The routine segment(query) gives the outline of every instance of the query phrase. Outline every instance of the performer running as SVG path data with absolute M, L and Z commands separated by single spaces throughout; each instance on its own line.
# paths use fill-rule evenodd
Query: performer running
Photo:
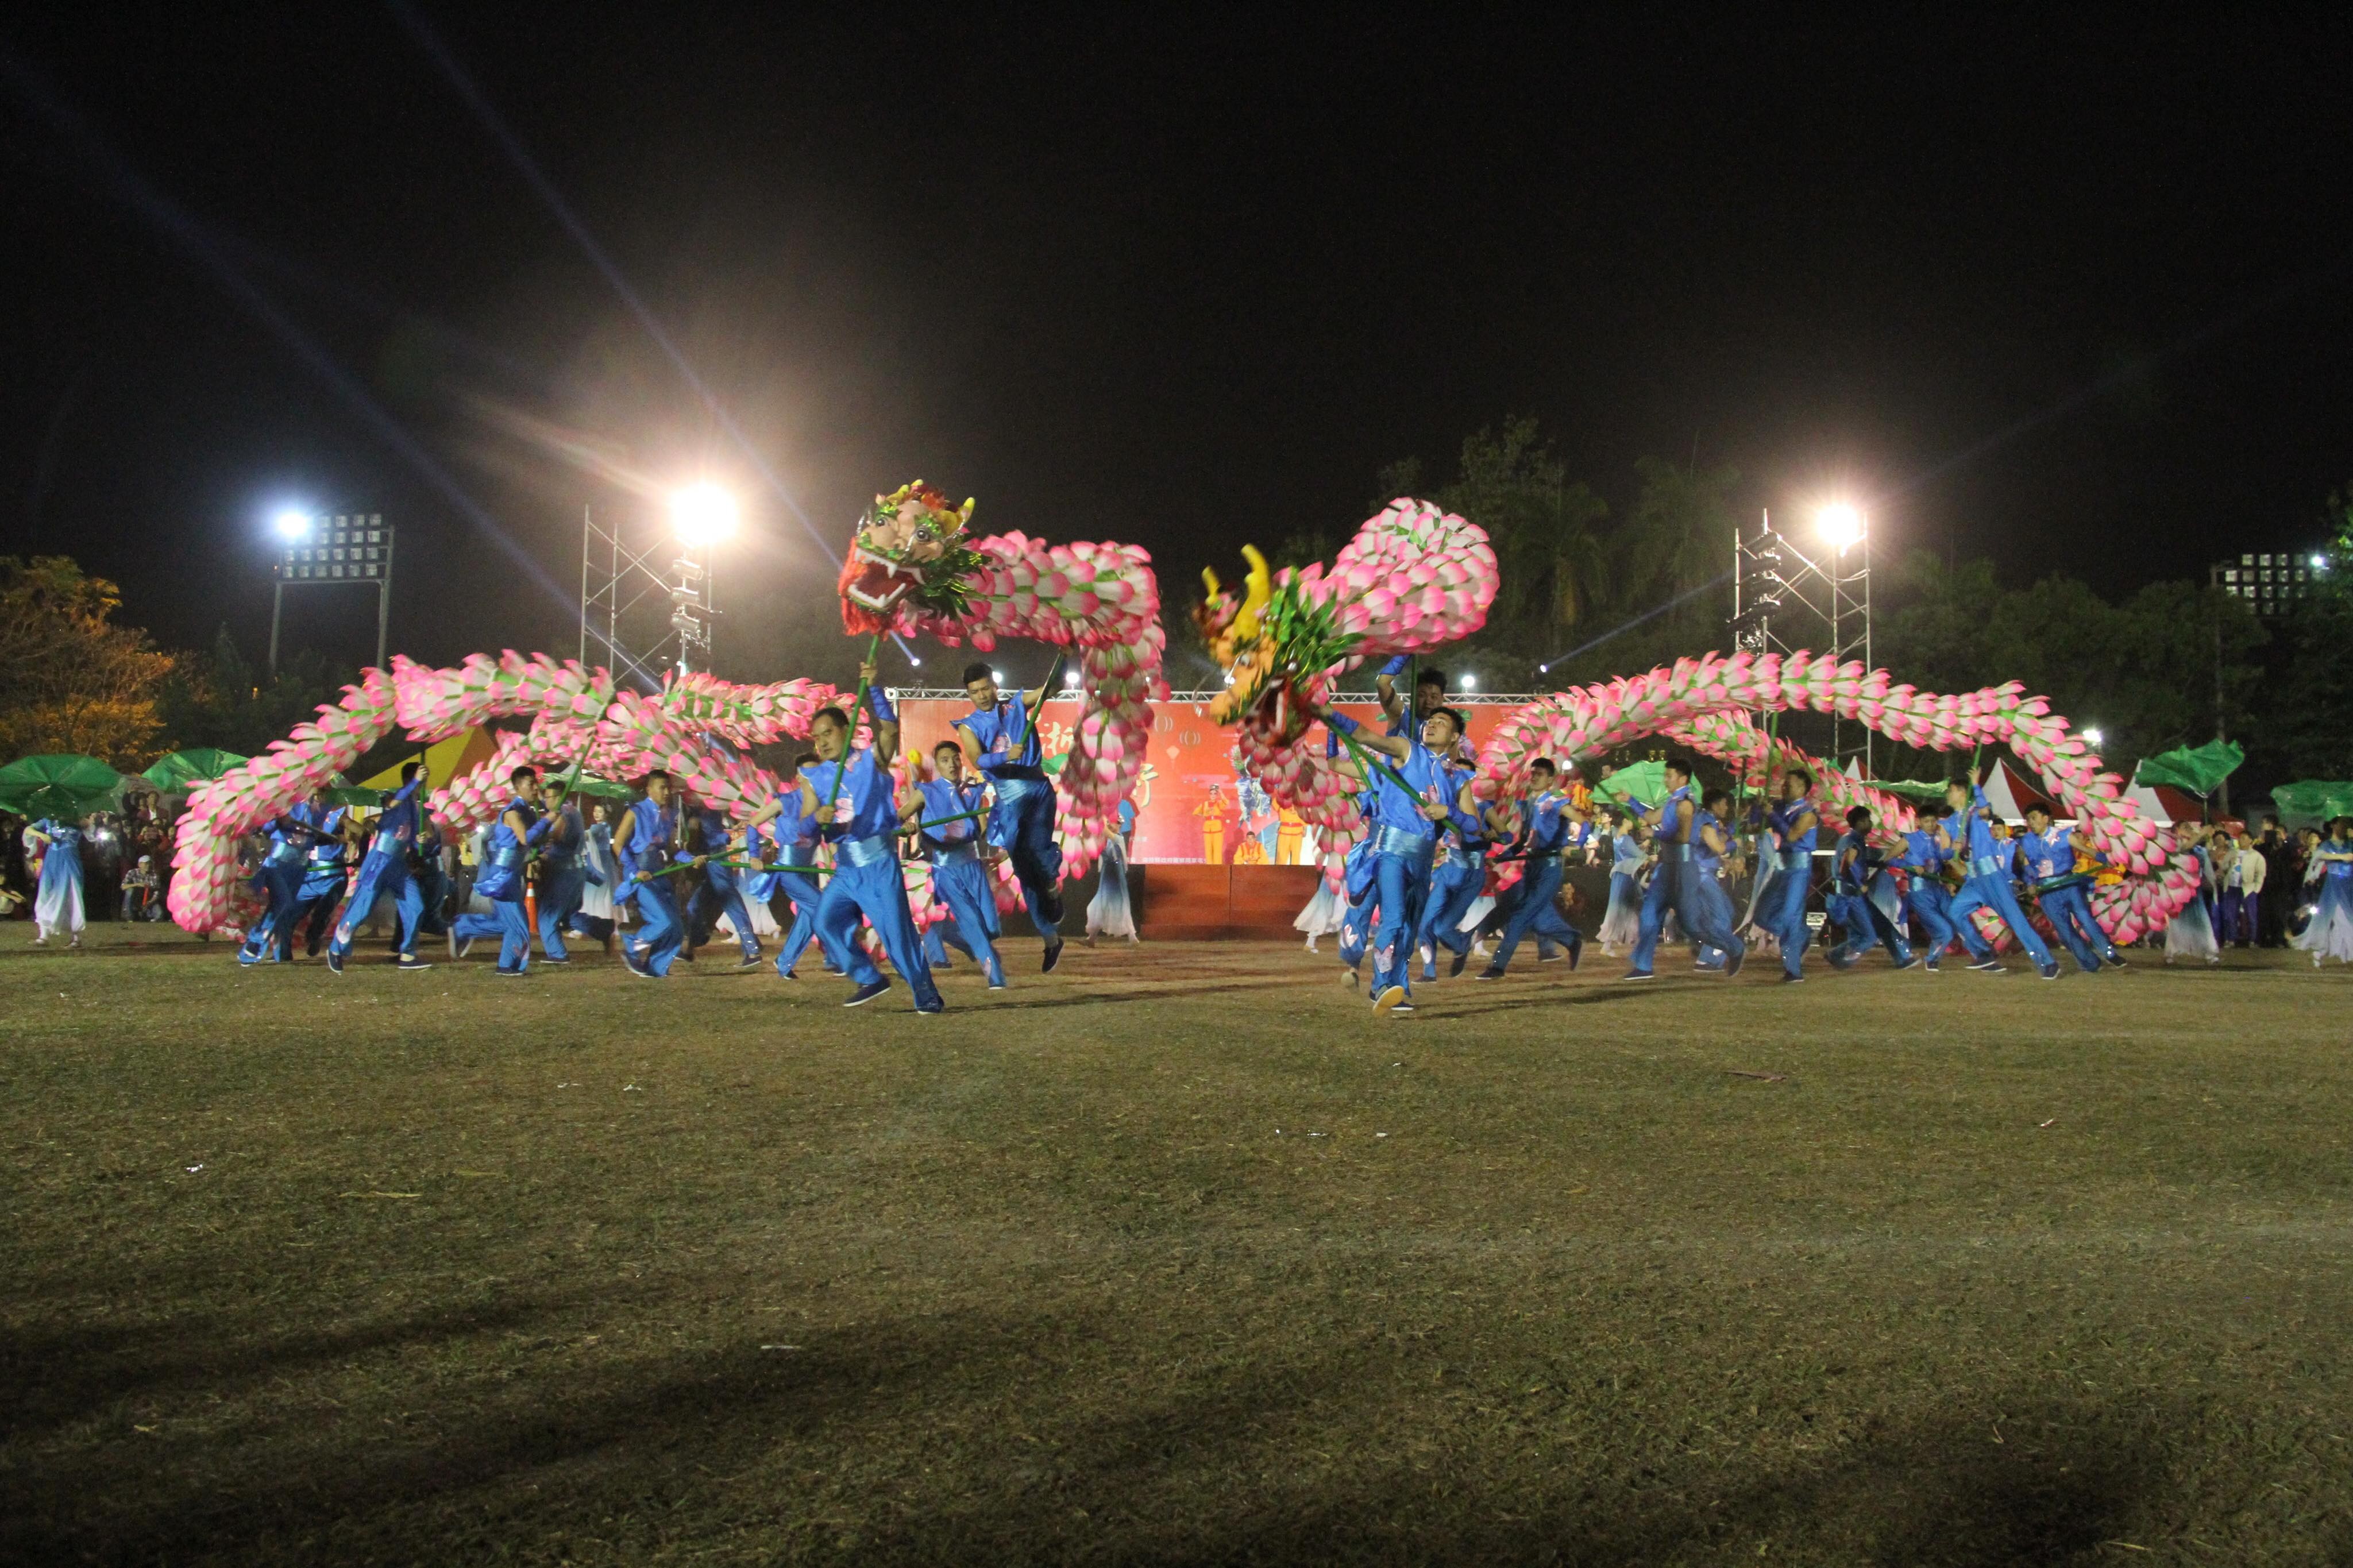
M 1667 911 L 1671 907 L 1684 932 L 1694 943 L 1721 950 L 1726 956 L 1722 973 L 1727 979 L 1736 976 L 1746 960 L 1746 942 L 1729 929 L 1729 921 L 1700 895 L 1694 862 L 1694 824 L 1699 809 L 1692 799 L 1692 782 L 1688 764 L 1669 761 L 1664 769 L 1667 796 L 1655 810 L 1646 813 L 1653 826 L 1661 862 L 1644 901 L 1638 942 L 1630 960 L 1629 980 L 1652 979 L 1655 950 Z
M 35 901 L 36 945 L 46 945 L 53 932 L 69 932 L 70 948 L 79 948 L 86 920 L 83 879 L 79 851 L 85 827 L 70 818 L 44 818 L 31 824 L 25 831 L 26 846 L 40 855 L 40 869 Z
M 799 774 L 819 759 L 815 752 L 803 752 L 794 759 L 794 782 L 744 823 L 748 838 L 771 823 L 777 851 L 769 899 L 782 892 L 795 911 L 792 923 L 782 938 L 775 967 L 780 979 L 797 980 L 797 963 L 817 933 L 817 913 L 822 894 L 816 877 L 807 873 L 816 866 L 814 850 L 819 837 L 816 823 L 804 812 Z M 828 973 L 841 973 L 828 956 L 824 964 Z
M 1725 790 L 1716 789 L 1706 792 L 1694 823 L 1693 874 L 1698 896 L 1714 909 L 1716 917 L 1728 931 L 1737 927 L 1736 914 L 1723 879 L 1725 860 L 1733 854 L 1731 796 Z M 1695 942 L 1695 969 L 1712 973 L 1722 971 L 1728 956 L 1720 949 Z
M 819 899 L 816 925 L 829 957 L 845 970 L 857 987 L 843 1005 L 859 1007 L 892 989 L 856 936 L 861 913 L 880 935 L 892 964 L 908 983 L 917 1014 L 936 1014 L 944 1009 L 913 923 L 895 840 L 901 828 L 888 763 L 896 752 L 900 731 L 895 710 L 869 663 L 859 671 L 874 719 L 872 745 L 855 749 L 850 717 L 836 707 L 818 710 L 810 733 L 820 760 L 800 771 L 802 807 L 836 848 L 835 865 Z M 1029 781 L 1045 790 L 1042 819 L 1031 806 L 1018 807 L 1017 838 L 1025 841 L 1032 824 L 1041 820 L 1050 837 L 1053 797 L 1041 774 Z M 1033 869 L 1046 877 L 1049 889 L 1060 867 L 1058 848 L 1050 862 L 1035 858 L 1036 845 L 1029 843 Z M 1001 735 L 1002 704 L 987 713 L 1000 722 L 988 730 L 991 739 L 1008 742 L 1017 737 Z M 982 679 L 966 682 L 978 706 Z M 1033 917 L 1040 912 L 1033 886 Z M 1046 919 L 1040 931 L 1051 931 L 1052 918 Z
M 409 850 L 418 836 L 419 810 L 417 796 L 427 784 L 427 764 L 419 759 L 402 765 L 400 788 L 389 795 L 376 820 L 369 849 L 364 857 L 342 920 L 334 929 L 325 959 L 331 971 L 341 975 L 355 931 L 366 923 L 380 899 L 391 898 L 396 909 L 396 949 L 402 972 L 424 971 L 432 965 L 417 958 L 415 949 L 423 906 L 418 888 L 410 877 Z
M 683 915 L 690 943 L 708 937 L 720 914 L 725 915 L 737 940 L 742 957 L 734 968 L 744 972 L 761 967 L 765 960 L 736 868 L 722 863 L 740 849 L 755 859 L 758 822 L 746 822 L 744 842 L 739 846 L 731 835 L 723 812 L 690 793 L 685 803 L 687 821 L 692 831 L 692 845 L 703 864 Z
M 903 802 L 913 827 L 919 827 L 922 850 L 930 865 L 932 899 L 949 911 L 950 920 L 930 925 L 924 936 L 926 960 L 945 966 L 945 944 L 953 944 L 982 966 L 989 990 L 1007 989 L 1003 964 L 992 940 L 998 934 L 997 910 L 987 871 L 977 852 L 986 792 L 978 781 L 965 777 L 962 748 L 953 741 L 940 742 L 933 751 L 936 777 L 913 782 Z
M 1561 917 L 1555 907 L 1563 879 L 1562 851 L 1567 826 L 1562 815 L 1568 797 L 1556 790 L 1556 768 L 1549 758 L 1537 758 L 1529 764 L 1525 828 L 1512 852 L 1524 859 L 1522 900 L 1504 927 L 1494 953 L 1478 978 L 1483 981 L 1502 979 L 1520 942 L 1532 931 L 1560 942 L 1567 949 L 1569 970 L 1576 971 L 1581 960 L 1583 934 Z M 1453 972 L 1459 973 L 1468 949 L 1468 940 L 1455 960 Z
M 1334 734 L 1355 738 L 1355 744 L 1395 760 L 1397 784 L 1386 771 L 1373 769 L 1363 788 L 1370 796 L 1372 879 L 1380 908 L 1372 937 L 1375 964 L 1373 1006 L 1394 1015 L 1412 1011 L 1409 987 L 1413 936 L 1427 888 L 1436 840 L 1436 824 L 1448 818 L 1449 805 L 1440 795 L 1446 776 L 1440 758 L 1451 748 L 1457 734 L 1454 715 L 1442 708 L 1429 715 L 1419 743 L 1399 736 L 1366 734 L 1347 715 L 1326 710 L 1319 716 Z
M 1444 946 L 1451 952 L 1450 977 L 1459 976 L 1467 963 L 1474 937 L 1462 926 L 1465 917 L 1484 889 L 1493 835 L 1505 830 L 1510 817 L 1503 801 L 1482 807 L 1468 788 L 1475 773 L 1475 761 L 1463 759 L 1447 763 L 1441 793 L 1451 810 L 1440 831 L 1447 859 L 1434 870 L 1416 940 L 1422 957 L 1422 980 L 1435 980 L 1435 948 Z M 1467 719 L 1458 710 L 1450 710 L 1457 725 L 1467 728 Z M 1552 771 L 1546 763 L 1546 786 L 1549 787 Z M 1551 925 L 1562 925 L 1556 915 Z
M 274 952 L 274 963 L 290 963 L 297 902 L 303 878 L 303 861 L 312 838 L 311 826 L 294 814 L 297 807 L 269 823 L 265 829 L 269 847 L 256 874 L 255 885 L 267 897 L 267 911 L 251 931 L 238 954 L 239 964 L 251 967 Z
M 501 938 L 497 972 L 504 977 L 519 977 L 527 972 L 532 934 L 524 906 L 528 880 L 526 860 L 532 850 L 550 835 L 554 819 L 540 813 L 538 770 L 527 764 L 515 767 L 510 773 L 511 795 L 488 837 L 473 891 L 491 903 L 492 913 L 462 912 L 450 925 L 448 942 L 451 960 L 462 959 L 476 939 L 494 935 Z
M 1900 930 L 1878 900 L 1884 896 L 1893 903 L 1894 889 L 1882 852 L 1868 842 L 1874 819 L 1868 808 L 1857 805 L 1846 812 L 1846 831 L 1837 841 L 1833 868 L 1833 891 L 1828 902 L 1828 913 L 1845 930 L 1844 941 L 1825 952 L 1825 961 L 1840 970 L 1852 967 L 1874 942 L 1884 948 L 1899 971 L 1910 968 L 1915 960 Z
M 1906 848 L 1898 864 L 1906 876 L 1905 907 L 1926 934 L 1928 944 L 1922 956 L 1926 973 L 1938 973 L 1942 956 L 1957 938 L 1973 963 L 1991 959 L 1991 951 L 1969 921 L 1956 922 L 1950 913 L 1951 893 L 1943 878 L 1955 852 L 1943 826 L 1951 808 L 1940 804 L 1922 809 L 1917 818 L 1921 825 L 1905 834 Z
M 1034 716 L 1048 696 L 1045 686 L 1000 695 L 991 666 L 978 660 L 965 667 L 964 684 L 976 711 L 956 722 L 971 761 L 994 784 L 995 801 L 986 837 L 988 843 L 1008 852 L 1034 926 L 1045 943 L 1042 969 L 1050 973 L 1060 963 L 1064 943 L 1058 928 L 1064 910 L 1060 889 L 1062 854 L 1056 838 L 1057 796 L 1044 771 Z
M 559 965 L 571 962 L 563 933 L 581 911 L 590 872 L 584 858 L 588 847 L 587 831 L 576 804 L 570 797 L 570 780 L 561 775 L 547 782 L 543 790 L 548 828 L 537 864 L 540 880 L 536 910 L 538 931 L 544 962 Z
M 1820 818 L 1811 795 L 1814 781 L 1810 770 L 1794 766 L 1782 777 L 1782 803 L 1769 813 L 1767 822 L 1776 846 L 1772 881 L 1764 895 L 1757 922 L 1776 938 L 1784 969 L 1783 984 L 1802 983 L 1802 957 L 1810 937 L 1805 916 L 1812 875 L 1812 856 Z
M 1958 893 L 1952 899 L 1949 914 L 1957 924 L 1968 921 L 1976 908 L 1988 907 L 2000 916 L 2045 981 L 2059 978 L 2059 967 L 2021 908 L 2011 889 L 2009 849 L 1995 837 L 1991 826 L 1992 809 L 1981 785 L 1957 780 L 1947 784 L 1947 802 L 1955 812 L 1948 832 L 1955 842 L 1965 847 L 1968 874 Z M 2002 964 L 1989 952 L 1987 959 L 1970 967 L 1988 973 L 2001 972 Z
M 302 872 L 288 922 L 289 941 L 297 928 L 302 931 L 305 955 L 317 957 L 337 906 L 344 900 L 347 871 L 345 835 L 349 814 L 345 808 L 331 804 L 325 785 L 319 785 L 290 812 L 290 816 L 311 831 L 306 837 Z
M 624 879 L 615 897 L 617 903 L 635 902 L 638 924 L 622 933 L 619 947 L 622 963 L 636 975 L 646 978 L 667 978 L 682 942 L 683 929 L 674 877 L 663 874 L 675 859 L 678 830 L 673 803 L 674 783 L 669 772 L 656 769 L 646 777 L 644 798 L 633 803 L 625 818 L 617 846 Z
M 2027 835 L 2018 842 L 2018 858 L 2040 908 L 2083 973 L 2096 972 L 2104 961 L 2118 968 L 2126 967 L 2124 958 L 2096 920 L 2087 896 L 2093 877 L 2078 870 L 2072 827 L 2054 826 L 2049 810 L 2038 804 L 2026 810 Z

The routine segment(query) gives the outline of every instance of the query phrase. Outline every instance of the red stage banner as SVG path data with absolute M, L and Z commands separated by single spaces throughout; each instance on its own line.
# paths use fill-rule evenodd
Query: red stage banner
M 1233 761 L 1231 739 L 1205 715 L 1208 694 L 1199 692 L 1155 703 L 1151 752 L 1132 800 L 1137 812 L 1130 858 L 1139 862 L 1186 864 L 1303 864 L 1316 858 L 1313 839 L 1293 814 L 1276 810 L 1256 782 L 1241 780 Z M 927 754 L 940 742 L 953 739 L 953 721 L 972 711 L 968 700 L 902 696 L 899 700 L 904 750 Z M 1050 769 L 1070 750 L 1080 703 L 1073 698 L 1050 700 L 1039 721 L 1040 742 Z M 1473 744 L 1481 744 L 1518 702 L 1489 701 L 1465 707 Z M 1366 701 L 1338 704 L 1338 710 L 1368 725 L 1381 722 L 1377 705 Z

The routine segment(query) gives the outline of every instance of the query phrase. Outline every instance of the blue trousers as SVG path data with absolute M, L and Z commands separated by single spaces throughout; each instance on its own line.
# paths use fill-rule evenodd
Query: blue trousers
M 776 888 L 786 896 L 795 913 L 780 948 L 776 965 L 779 975 L 791 974 L 806 948 L 817 933 L 817 912 L 822 895 L 815 878 L 785 874 L 776 878 Z
M 1338 936 L 1339 959 L 1344 965 L 1353 969 L 1359 968 L 1380 915 L 1381 900 L 1378 879 L 1377 875 L 1362 898 L 1350 901 L 1344 915 Z
M 2038 896 L 2039 906 L 2083 972 L 2097 971 L 2102 957 L 2115 958 L 2115 947 L 2093 914 L 2086 889 L 2079 886 L 2055 889 Z
M 1374 977 L 1371 989 L 1376 995 L 1393 985 L 1409 987 L 1413 939 L 1430 886 L 1432 844 L 1419 854 L 1383 853 L 1377 856 L 1376 877 L 1379 914 L 1373 934 Z
M 1555 905 L 1565 873 L 1557 857 L 1530 860 L 1525 870 L 1523 898 L 1504 928 L 1489 968 L 1497 973 L 1504 971 L 1518 945 L 1532 931 L 1573 947 L 1582 942 L 1581 933 L 1560 916 Z
M 569 866 L 549 866 L 543 879 L 537 910 L 539 939 L 545 957 L 560 961 L 568 959 L 568 952 L 562 934 L 580 910 L 586 879 L 586 870 L 576 863 Z
M 1716 917 L 1726 930 L 1736 929 L 1737 916 L 1732 904 L 1730 895 L 1713 868 L 1695 866 L 1693 874 L 1698 895 L 1715 910 Z M 1696 967 L 1712 971 L 1723 969 L 1728 956 L 1723 949 L 1702 942 L 1697 945 Z
M 861 916 L 873 925 L 893 966 L 908 983 L 917 1008 L 933 1009 L 942 1005 L 911 916 L 899 860 L 893 858 L 863 866 L 838 864 L 820 894 L 815 924 L 827 952 L 859 986 L 880 981 L 881 973 L 855 937 Z
M 1855 961 L 1875 942 L 1884 948 L 1896 965 L 1908 965 L 1912 957 L 1909 946 L 1898 931 L 1865 893 L 1844 890 L 1832 894 L 1827 901 L 1831 917 L 1842 926 L 1846 935 L 1833 953 L 1841 960 Z
M 1957 939 L 1960 942 L 1974 962 L 1990 956 L 1990 949 L 1969 923 L 1955 921 L 1950 912 L 1951 894 L 1940 882 L 1924 873 L 1915 873 L 1905 902 L 1907 910 L 1927 933 L 1929 946 L 1925 955 L 1927 963 L 1935 966 Z
M 305 869 L 299 862 L 289 865 L 262 865 L 258 875 L 268 900 L 267 912 L 248 935 L 245 950 L 257 955 L 274 949 L 276 962 L 290 962 L 293 935 L 298 913 L 299 891 Z
M 984 966 L 988 984 L 998 986 L 1005 984 L 1004 969 L 992 940 L 997 933 L 996 907 L 988 887 L 987 870 L 974 855 L 951 855 L 933 862 L 932 887 L 934 899 L 946 904 L 952 920 L 932 925 L 926 934 L 926 956 L 944 963 L 944 944 L 952 943 Z
M 428 868 L 411 872 L 421 906 L 417 928 L 427 936 L 447 934 L 443 909 L 448 890 L 448 877 L 440 868 L 437 858 L 428 862 Z
M 493 900 L 491 914 L 466 912 L 451 923 L 451 933 L 461 940 L 500 936 L 499 969 L 521 973 L 527 969 L 532 932 L 523 902 L 520 899 Z
M 1976 908 L 1989 907 L 2003 920 L 2021 946 L 2038 967 L 2045 970 L 2052 966 L 2053 959 L 2019 904 L 2008 878 L 1997 875 L 1970 876 L 1951 900 L 1948 913 L 1957 925 L 1963 924 Z
M 744 899 L 733 875 L 727 870 L 706 868 L 703 880 L 690 900 L 685 918 L 690 930 L 701 925 L 707 914 L 714 922 L 718 912 L 723 912 L 729 920 L 746 960 L 758 957 L 760 949 Z
M 369 919 L 379 899 L 389 898 L 396 902 L 398 952 L 413 957 L 423 908 L 420 891 L 402 861 L 370 852 L 363 862 L 342 921 L 334 929 L 330 949 L 339 955 L 348 953 L 353 931 Z
M 1415 946 L 1441 946 L 1455 953 L 1467 952 L 1472 942 L 1472 933 L 1459 930 L 1461 920 L 1484 887 L 1485 870 L 1483 860 L 1476 866 L 1454 858 L 1435 871 L 1415 937 Z M 1422 978 L 1435 979 L 1434 966 L 1425 965 Z
M 1651 972 L 1666 910 L 1672 907 L 1686 936 L 1697 946 L 1730 953 L 1745 952 L 1745 943 L 1731 931 L 1729 904 L 1711 899 L 1701 887 L 1702 874 L 1694 861 L 1662 858 L 1645 897 L 1637 943 L 1630 957 L 1630 971 L 1636 973 Z
M 1062 853 L 1056 840 L 1057 798 L 1052 785 L 1039 780 L 997 780 L 995 805 L 987 824 L 987 843 L 1007 850 L 1012 869 L 1022 889 L 1029 913 L 1039 935 L 1051 943 L 1058 936 L 1058 922 L 1046 915 L 1047 901 L 1055 897 L 1060 879 Z
M 1780 948 L 1785 975 L 1801 976 L 1803 954 L 1811 937 L 1806 922 L 1806 906 L 1810 889 L 1811 869 L 1810 861 L 1795 868 L 1777 866 L 1759 908 L 1757 922 L 1774 936 Z
M 636 931 L 623 936 L 648 969 L 657 975 L 667 975 L 683 940 L 683 928 L 671 878 L 661 877 L 638 883 L 629 890 L 640 921 Z

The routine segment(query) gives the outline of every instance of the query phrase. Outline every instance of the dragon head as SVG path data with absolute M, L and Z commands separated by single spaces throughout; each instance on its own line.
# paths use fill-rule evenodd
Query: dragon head
M 1245 544 L 1241 549 L 1249 566 L 1240 600 L 1225 589 L 1214 570 L 1204 568 L 1205 600 L 1194 609 L 1195 621 L 1212 660 L 1228 673 L 1226 687 L 1208 705 L 1209 717 L 1219 725 L 1233 724 L 1267 700 L 1278 698 L 1285 683 L 1278 678 L 1278 639 L 1270 622 L 1270 606 L 1275 604 L 1276 593 L 1267 562 L 1255 547 Z M 1286 727 L 1279 718 L 1277 728 Z
M 910 600 L 924 614 L 956 620 L 968 612 L 972 573 L 985 563 L 968 542 L 965 530 L 976 503 L 968 498 L 959 509 L 918 479 L 887 496 L 879 495 L 859 523 L 839 582 L 845 628 L 854 633 L 884 631 Z

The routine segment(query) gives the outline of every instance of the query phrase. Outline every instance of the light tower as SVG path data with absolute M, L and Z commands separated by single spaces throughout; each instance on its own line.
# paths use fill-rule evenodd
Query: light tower
M 1767 510 L 1753 535 L 1736 529 L 1732 629 L 1737 647 L 1754 653 L 1795 651 L 1787 635 L 1788 615 L 1802 611 L 1800 637 L 1810 634 L 1814 621 L 1827 636 L 1826 652 L 1838 663 L 1859 658 L 1868 670 L 1873 664 L 1869 523 L 1866 512 L 1851 502 L 1834 501 L 1817 508 L 1812 553 L 1773 528 Z M 1831 714 L 1829 760 L 1844 761 L 1841 721 Z M 1864 773 L 1872 772 L 1872 731 L 1865 725 L 1860 758 Z

